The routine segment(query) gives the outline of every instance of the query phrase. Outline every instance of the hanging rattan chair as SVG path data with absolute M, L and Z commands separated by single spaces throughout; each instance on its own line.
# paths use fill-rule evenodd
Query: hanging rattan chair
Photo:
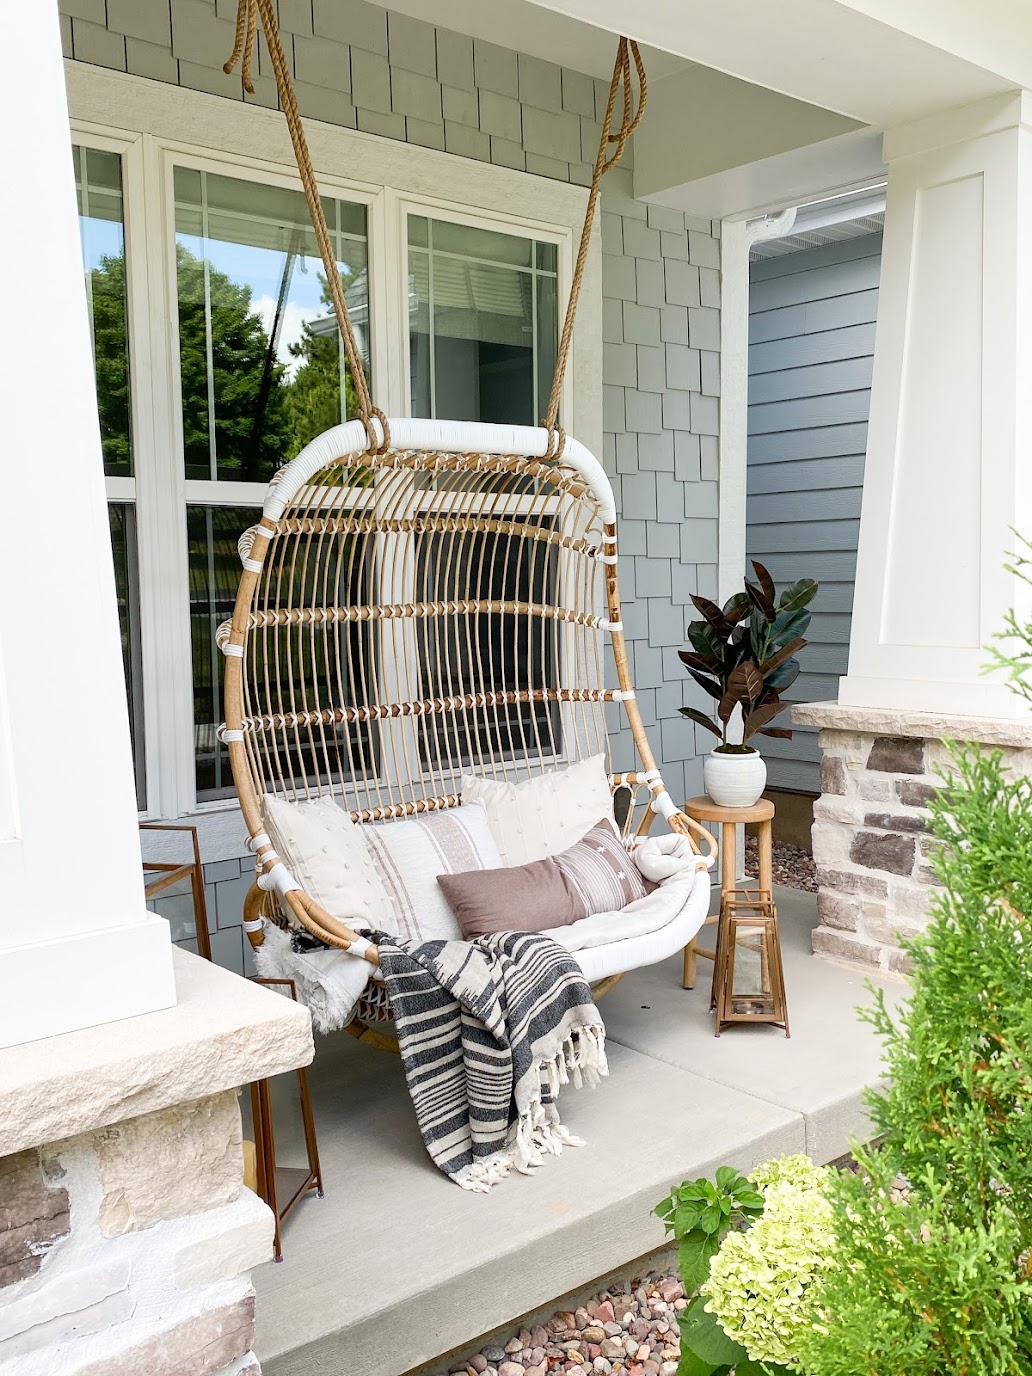
M 266 835 L 260 806 L 264 793 L 299 801 L 332 794 L 363 825 L 459 804 L 463 773 L 516 780 L 601 753 L 607 757 L 625 837 L 644 834 L 655 815 L 713 855 L 714 839 L 680 811 L 664 786 L 638 710 L 620 618 L 615 500 L 599 460 L 555 424 L 560 389 L 600 177 L 618 156 L 641 114 L 631 111 L 631 58 L 645 83 L 635 47 L 621 40 L 546 424 L 533 427 L 383 417 L 370 401 L 325 225 L 269 0 L 241 0 L 237 49 L 253 48 L 256 11 L 264 26 L 356 388 L 360 417 L 321 434 L 278 474 L 268 490 L 261 519 L 240 541 L 243 569 L 232 620 L 218 634 L 226 661 L 224 740 L 259 873 L 245 905 L 245 928 L 257 947 L 266 921 L 303 927 L 332 947 L 358 949 L 375 966 L 377 950 L 296 886 Z M 660 931 L 594 946 L 576 954 L 591 981 L 611 982 L 629 969 L 667 958 L 690 943 L 708 910 L 709 879 L 701 874 L 691 901 Z M 390 1015 L 381 988 L 371 984 L 350 1029 L 357 1034 Z M 638 767 L 612 773 L 609 736 L 627 723 Z M 610 135 L 613 108 L 622 85 L 624 117 L 618 134 Z M 605 687 L 608 643 L 618 687 Z

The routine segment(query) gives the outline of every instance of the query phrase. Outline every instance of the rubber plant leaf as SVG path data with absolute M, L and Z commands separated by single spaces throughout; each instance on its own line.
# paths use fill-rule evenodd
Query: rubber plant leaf
M 778 715 L 788 704 L 780 702 L 774 702 L 756 708 L 746 717 L 743 726 L 743 740 L 747 740 L 752 735 L 757 733 Z
M 800 672 L 800 665 L 798 660 L 790 659 L 769 675 L 765 675 L 765 682 L 768 687 L 775 689 L 779 692 L 794 683 Z
M 792 584 L 783 591 L 778 605 L 780 611 L 799 609 L 808 605 L 814 598 L 818 590 L 818 583 L 812 579 L 804 578 Z
M 692 595 L 691 600 L 693 604 L 711 626 L 721 635 L 726 634 L 727 626 L 723 613 L 720 607 L 709 599 L 698 595 Z
M 761 727 L 755 734 L 789 740 L 793 739 L 793 733 L 791 729 L 776 727 Z
M 805 646 L 808 642 L 803 637 L 795 637 L 780 647 L 775 654 L 759 665 L 760 672 L 766 677 Z
M 763 594 L 762 590 L 746 580 L 745 589 L 753 605 L 762 615 L 767 623 L 772 623 L 776 616 L 776 610 L 773 603 Z
M 773 579 L 766 568 L 759 561 L 751 560 L 751 564 L 756 576 L 761 592 L 773 608 L 776 596 L 776 587 Z
M 739 702 L 738 698 L 734 696 L 731 692 L 725 692 L 721 697 L 718 703 L 717 710 L 717 715 L 720 721 L 726 726 Z
M 811 614 L 807 609 L 791 609 L 780 611 L 772 622 L 770 636 L 772 642 L 779 644 L 789 639 L 802 635 L 810 624 Z
M 678 712 L 683 716 L 693 721 L 706 729 L 719 738 L 721 733 L 712 721 L 701 712 L 696 709 L 688 707 L 681 707 Z
M 747 593 L 743 591 L 732 595 L 724 605 L 722 612 L 725 621 L 731 625 L 736 625 L 750 613 L 752 605 L 751 600 Z
M 689 673 L 693 679 L 701 687 L 712 697 L 719 700 L 723 696 L 719 683 L 715 682 L 710 678 L 707 678 L 693 668 L 689 668 Z
M 723 644 L 711 626 L 704 622 L 697 621 L 689 624 L 688 631 L 688 637 L 695 650 L 704 656 L 710 656 L 718 666 L 723 663 Z
M 693 667 L 704 672 L 713 672 L 721 667 L 720 661 L 714 656 L 700 654 L 694 651 L 682 651 L 677 652 L 680 659 L 689 669 Z
M 727 682 L 727 692 L 734 697 L 736 701 L 744 704 L 757 702 L 764 689 L 764 679 L 754 663 L 748 660 L 739 664 L 730 675 Z

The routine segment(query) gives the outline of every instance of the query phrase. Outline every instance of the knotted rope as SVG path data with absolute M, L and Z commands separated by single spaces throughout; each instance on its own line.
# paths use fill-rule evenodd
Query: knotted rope
M 622 159 L 629 138 L 641 122 L 647 104 L 647 81 L 637 42 L 620 37 L 581 236 L 556 362 L 548 408 L 542 424 L 549 432 L 549 446 L 545 458 L 559 457 L 565 444 L 565 433 L 557 423 L 561 392 L 571 345 L 575 318 L 603 176 Z M 611 132 L 616 100 L 622 88 L 622 116 L 620 126 L 616 133 Z M 631 65 L 632 60 L 637 73 L 639 92 L 636 111 L 634 105 Z M 609 154 L 609 144 L 616 144 L 613 153 Z
M 365 427 L 370 451 L 384 453 L 390 446 L 390 431 L 384 413 L 372 403 L 360 353 L 350 319 L 296 99 L 271 0 L 238 0 L 234 48 L 223 70 L 230 75 L 240 60 L 243 88 L 251 95 L 254 91 L 251 71 L 259 17 L 271 57 L 280 102 L 289 128 L 295 155 L 357 397 L 357 412 Z M 576 313 L 603 176 L 622 158 L 627 142 L 641 122 L 647 103 L 647 82 L 638 44 L 621 36 L 619 43 L 559 346 L 548 408 L 542 423 L 549 433 L 545 459 L 557 458 L 564 450 L 566 433 L 558 424 L 559 403 L 572 340 Z M 612 125 L 617 99 L 622 90 L 622 114 L 619 129 L 613 134 Z M 638 80 L 637 109 L 633 92 L 632 61 Z M 382 433 L 377 436 L 372 417 L 379 421 Z
M 357 399 L 357 413 L 365 428 L 370 451 L 385 452 L 390 444 L 390 430 L 384 413 L 372 403 L 361 355 L 348 312 L 339 271 L 313 169 L 292 80 L 280 38 L 272 0 L 238 0 L 235 39 L 232 53 L 223 70 L 230 75 L 239 59 L 244 90 L 253 95 L 254 89 L 251 71 L 258 21 L 260 17 L 270 55 L 281 105 L 287 122 L 313 228 L 326 274 L 328 288 L 341 335 Z M 374 416 L 382 428 L 379 436 L 372 422 Z

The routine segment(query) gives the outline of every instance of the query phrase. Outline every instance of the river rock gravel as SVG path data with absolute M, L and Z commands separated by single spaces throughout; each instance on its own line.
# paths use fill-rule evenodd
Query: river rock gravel
M 643 1278 L 613 1285 L 574 1310 L 558 1311 L 550 1320 L 532 1327 L 523 1327 L 507 1341 L 497 1340 L 449 1368 L 453 1376 L 592 1376 L 619 1372 L 626 1376 L 676 1376 L 679 1354 L 677 1315 L 686 1304 L 683 1286 L 676 1275 L 654 1271 Z

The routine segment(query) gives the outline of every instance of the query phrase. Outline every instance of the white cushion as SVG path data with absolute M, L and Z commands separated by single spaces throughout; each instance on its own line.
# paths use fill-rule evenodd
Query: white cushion
M 437 880 L 438 875 L 501 867 L 503 862 L 494 841 L 484 807 L 476 803 L 366 827 L 362 830 L 389 904 L 390 915 L 381 926 L 390 934 L 406 940 L 464 940 L 456 919 Z
M 348 814 L 330 797 L 296 803 L 266 793 L 262 799 L 261 809 L 264 825 L 279 856 L 302 888 L 334 917 L 352 927 L 381 928 L 390 926 L 390 903 L 365 841 L 363 829 L 355 825 Z
M 462 803 L 480 801 L 486 809 L 488 821 L 504 865 L 515 866 L 537 861 L 557 854 L 578 842 L 601 818 L 613 816 L 613 798 L 604 758 L 601 754 L 560 769 L 554 769 L 518 783 L 468 776 L 462 779 Z

